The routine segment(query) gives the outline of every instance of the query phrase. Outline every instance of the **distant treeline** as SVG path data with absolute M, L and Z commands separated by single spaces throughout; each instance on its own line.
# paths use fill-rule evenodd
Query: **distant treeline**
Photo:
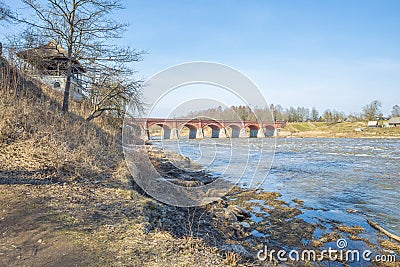
M 197 118 L 201 117 L 210 118 L 221 120 L 262 120 L 264 121 L 277 120 L 289 122 L 303 122 L 307 121 L 322 122 L 326 122 L 330 123 L 346 121 L 359 121 L 372 120 L 387 119 L 391 117 L 396 117 L 400 116 L 400 106 L 398 105 L 393 106 L 391 114 L 384 116 L 381 111 L 382 102 L 376 100 L 364 106 L 360 112 L 347 114 L 340 111 L 327 109 L 321 113 L 314 106 L 310 109 L 302 106 L 285 108 L 278 104 L 276 105 L 272 104 L 268 107 L 260 108 L 251 108 L 247 106 L 232 106 L 229 108 L 215 107 L 204 110 L 190 112 L 183 118 Z

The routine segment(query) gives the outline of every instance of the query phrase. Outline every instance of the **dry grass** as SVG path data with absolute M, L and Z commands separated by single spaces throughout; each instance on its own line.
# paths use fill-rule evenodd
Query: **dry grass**
M 31 88 L 24 88 L 16 94 L 10 88 L 0 87 L 0 220 L 2 232 L 0 239 L 0 266 L 42 266 L 48 264 L 57 266 L 222 266 L 223 257 L 219 256 L 215 248 L 205 243 L 202 239 L 191 236 L 178 237 L 151 224 L 159 215 L 158 203 L 132 189 L 131 176 L 125 164 L 122 153 L 119 127 L 106 118 L 97 119 L 90 123 L 85 121 L 88 109 L 87 104 L 71 101 L 69 114 L 64 114 L 60 111 L 62 95 L 44 86 L 36 87 L 31 84 Z
M 342 137 L 353 138 L 400 138 L 400 128 L 370 128 L 366 127 L 366 122 L 350 122 L 336 123 L 330 124 L 323 122 L 303 122 L 299 123 L 287 123 L 285 127 L 281 130 L 284 137 L 288 132 L 291 136 L 298 137 L 334 137 L 338 138 Z M 355 129 L 358 128 L 363 128 L 364 132 L 356 132 Z
M 355 235 L 360 233 L 364 231 L 365 229 L 359 226 L 353 226 L 353 227 L 351 226 L 341 225 L 337 227 L 339 231 L 346 233 L 352 234 Z
M 10 94 L 5 90 L 0 90 L 1 97 L 0 108 L 0 146 L 1 154 L 0 168 L 5 171 L 17 170 L 38 171 L 49 169 L 56 171 L 59 176 L 68 176 L 72 179 L 87 179 L 91 180 L 102 179 L 115 168 L 122 158 L 119 133 L 111 127 L 104 127 L 105 123 L 101 121 L 97 124 L 86 122 L 82 117 L 84 111 L 83 104 L 71 101 L 72 110 L 70 114 L 63 114 L 59 109 L 62 96 L 56 92 L 46 92 L 46 88 L 43 88 L 43 94 L 39 99 L 37 95 L 28 93 L 23 97 L 17 97 Z M 101 128 L 99 124 L 104 124 Z
M 379 244 L 380 242 L 381 246 L 385 248 L 396 252 L 400 254 L 400 244 L 395 242 L 389 241 L 390 240 L 379 239 Z
M 225 256 L 225 260 L 224 263 L 228 266 L 237 266 L 239 262 L 240 262 L 242 258 L 239 254 L 232 252 L 227 252 Z

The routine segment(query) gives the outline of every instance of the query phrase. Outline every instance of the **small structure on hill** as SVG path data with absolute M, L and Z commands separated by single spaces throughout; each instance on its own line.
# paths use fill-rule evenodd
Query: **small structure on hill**
M 68 59 L 66 50 L 53 41 L 51 41 L 47 44 L 36 48 L 30 49 L 17 53 L 17 56 L 22 59 L 26 63 L 22 66 L 22 70 L 30 76 L 39 79 L 44 83 L 56 90 L 62 91 L 64 90 L 67 78 L 67 69 Z M 81 100 L 83 96 L 82 76 L 86 71 L 76 59 L 72 63 L 72 71 L 70 95 L 76 100 Z
M 395 117 L 391 118 L 388 122 L 389 124 L 389 126 L 396 127 L 400 127 L 400 117 Z
M 367 126 L 370 127 L 378 127 L 378 121 L 368 121 L 368 122 Z

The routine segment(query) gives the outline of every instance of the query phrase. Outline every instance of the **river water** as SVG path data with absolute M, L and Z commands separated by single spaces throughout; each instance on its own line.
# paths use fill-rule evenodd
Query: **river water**
M 310 209 L 303 209 L 304 214 L 300 215 L 305 220 L 311 222 L 325 220 L 333 220 L 341 222 L 347 225 L 360 225 L 366 229 L 364 236 L 376 240 L 376 232 L 366 222 L 366 218 L 374 221 L 393 233 L 400 235 L 400 140 L 392 139 L 367 139 L 289 138 L 283 139 L 263 138 L 261 139 L 223 139 L 164 141 L 157 144 L 165 149 L 180 153 L 190 158 L 195 162 L 201 164 L 202 168 L 218 176 L 237 181 L 237 177 L 242 178 L 237 182 L 243 186 L 259 186 L 268 191 L 276 191 L 282 194 L 282 199 L 289 202 L 296 198 L 304 201 L 304 205 Z

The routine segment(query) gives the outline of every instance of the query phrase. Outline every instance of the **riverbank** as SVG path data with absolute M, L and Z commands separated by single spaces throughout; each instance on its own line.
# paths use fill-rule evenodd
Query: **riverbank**
M 306 209 L 300 200 L 283 201 L 279 194 L 264 191 L 250 192 L 237 188 L 229 196 L 207 206 L 189 209 L 172 207 L 158 202 L 143 193 L 133 182 L 125 164 L 121 147 L 120 132 L 105 119 L 90 123 L 84 120 L 86 107 L 71 101 L 71 114 L 63 114 L 56 100 L 62 98 L 51 90 L 44 94 L 40 91 L 31 91 L 18 98 L 3 91 L 0 115 L 0 266 L 7 266 L 236 266 L 266 266 L 276 263 L 276 258 L 269 262 L 257 261 L 257 252 L 266 245 L 271 248 L 303 248 L 313 244 L 320 250 L 326 242 L 334 241 L 337 236 L 326 233 L 315 235 L 319 228 L 317 223 L 307 222 L 299 217 Z M 188 186 L 199 185 L 209 182 L 211 176 L 206 173 L 183 173 L 169 164 L 168 155 L 156 150 L 150 156 L 159 163 L 159 171 L 173 182 Z M 306 263 L 293 262 L 286 264 L 302 266 Z M 181 177 L 188 177 L 187 181 L 181 182 Z M 332 226 L 327 231 L 335 231 Z
M 195 266 L 200 262 L 202 266 L 222 266 L 235 261 L 236 257 L 224 252 L 217 253 L 215 246 L 208 245 L 202 239 L 192 236 L 188 230 L 188 210 L 180 211 L 181 217 L 177 217 L 161 204 L 142 194 L 131 181 L 131 176 L 126 167 L 121 146 L 121 132 L 115 121 L 108 118 L 99 118 L 89 123 L 85 120 L 91 109 L 84 103 L 70 102 L 70 113 L 61 112 L 62 95 L 48 87 L 36 87 L 23 90 L 17 95 L 5 88 L 0 88 L 1 101 L 0 106 L 0 266 L 185 266 Z M 178 224 L 179 232 L 166 229 L 159 222 L 163 217 L 182 218 Z
M 1 171 L 0 176 L 0 220 L 2 232 L 0 236 L 0 264 L 6 266 L 189 266 L 258 266 L 252 246 L 256 243 L 242 243 L 249 236 L 252 223 L 250 219 L 251 214 L 238 207 L 232 199 L 225 199 L 204 207 L 192 208 L 179 208 L 162 204 L 132 189 L 131 178 L 124 164 L 121 164 L 115 172 L 107 179 L 94 181 L 59 177 L 55 170 L 28 171 Z M 182 171 L 172 167 L 164 168 L 170 162 L 163 152 L 152 150 L 151 158 L 159 163 L 159 171 L 166 177 L 181 177 Z M 19 161 L 23 161 L 26 153 L 14 152 L 1 147 L 2 162 L 14 170 Z M 262 198 L 269 201 L 277 210 L 281 209 L 288 210 L 277 198 L 276 194 L 265 193 Z M 196 181 L 196 185 L 209 182 L 209 175 L 203 174 L 186 173 L 191 181 Z M 245 192 L 237 188 L 236 197 Z M 258 248 L 263 244 L 256 242 Z M 37 167 L 33 162 L 31 167 Z
M 317 214 L 326 211 L 310 207 L 305 205 L 303 200 L 295 199 L 290 200 L 276 192 L 267 192 L 261 189 L 254 191 L 248 191 L 235 186 L 232 191 L 218 203 L 217 211 L 221 208 L 228 208 L 232 206 L 238 206 L 248 211 L 248 217 L 228 217 L 228 224 L 242 231 L 234 234 L 237 238 L 233 238 L 230 242 L 236 242 L 234 246 L 239 246 L 245 255 L 253 255 L 248 259 L 255 264 L 263 264 L 255 255 L 266 246 L 275 250 L 292 248 L 299 250 L 310 249 L 319 252 L 330 247 L 334 249 L 338 240 L 345 239 L 350 243 L 346 249 L 355 249 L 361 251 L 369 248 L 375 255 L 395 255 L 399 262 L 400 244 L 377 232 L 367 225 L 346 224 L 337 219 L 319 218 L 316 222 L 305 219 L 311 214 Z M 150 154 L 156 158 L 164 158 L 168 163 L 168 156 L 162 151 L 152 148 Z M 374 263 L 375 266 L 396 266 L 396 263 L 385 262 L 383 263 Z M 346 209 L 349 216 L 360 211 L 350 209 Z M 230 233 L 231 229 L 223 227 L 218 231 Z M 312 263 L 305 261 L 299 263 L 292 263 L 296 266 Z M 168 169 L 169 174 L 176 172 L 176 168 L 172 167 Z M 176 161 L 176 155 L 167 152 Z M 329 264 L 327 260 L 317 264 Z M 279 263 L 275 257 L 271 262 Z M 371 239 L 371 233 L 375 233 L 375 237 Z M 369 263 L 364 261 L 363 266 Z M 211 204 L 213 212 L 215 207 Z M 340 267 L 342 262 L 338 261 Z
M 380 238 L 381 245 L 371 243 L 362 236 L 363 228 L 358 226 L 346 226 L 334 221 L 313 223 L 307 222 L 299 217 L 306 209 L 302 200 L 294 199 L 289 202 L 282 201 L 280 193 L 259 190 L 254 192 L 235 187 L 230 194 L 219 201 L 203 207 L 191 208 L 179 208 L 162 204 L 130 188 L 135 188 L 125 165 L 121 163 L 110 178 L 102 180 L 54 180 L 48 179 L 56 174 L 51 171 L 23 172 L 0 172 L 0 219 L 2 230 L 0 245 L 1 265 L 10 266 L 162 266 L 272 266 L 281 263 L 276 257 L 263 261 L 258 260 L 257 253 L 266 246 L 271 249 L 312 249 L 320 251 L 340 238 L 347 238 L 357 243 L 359 247 L 368 247 L 382 253 L 388 250 L 400 253 L 399 245 L 384 237 Z M 149 147 L 149 154 L 152 160 L 157 162 L 158 169 L 163 176 L 183 186 L 197 186 L 213 181 L 208 173 L 185 173 L 171 165 L 169 158 L 171 154 Z M 284 263 L 288 266 L 313 265 L 308 261 Z M 1 160 L 13 166 L 9 157 Z M 13 160 L 18 156 L 18 152 L 13 154 Z M 180 183 L 178 177 L 186 177 Z M 397 266 L 385 263 L 381 266 Z M 2 156 L 7 152 L 2 148 Z
M 400 138 L 400 127 L 392 127 L 388 128 L 374 127 L 373 128 L 367 127 L 367 122 L 346 122 L 329 124 L 324 122 L 302 122 L 300 123 L 287 123 L 286 126 L 279 131 L 278 137 L 289 138 L 293 137 L 304 138 Z

